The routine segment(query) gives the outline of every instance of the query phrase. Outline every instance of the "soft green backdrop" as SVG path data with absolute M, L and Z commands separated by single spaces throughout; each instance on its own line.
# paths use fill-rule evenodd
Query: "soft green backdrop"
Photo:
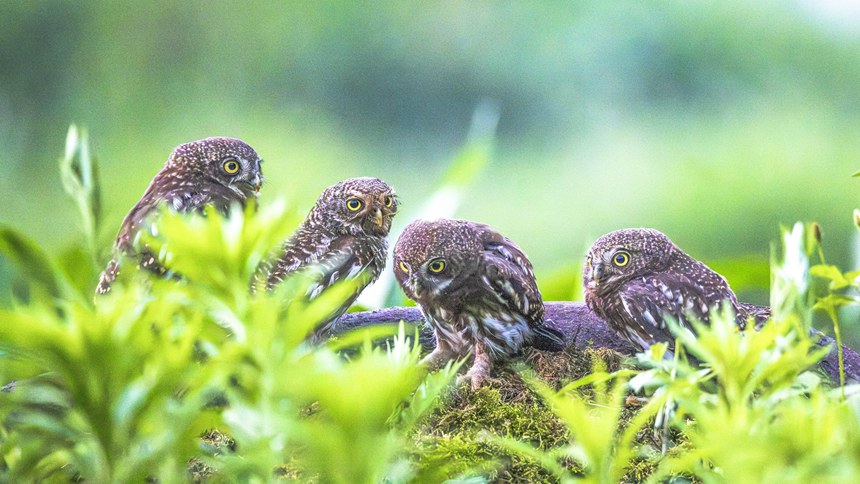
M 627 226 L 652 226 L 665 232 L 690 253 L 722 271 L 747 299 L 766 303 L 769 247 L 781 224 L 813 219 L 822 224 L 827 258 L 845 268 L 855 266 L 851 218 L 860 182 L 850 177 L 860 166 L 860 14 L 835 2 L 798 1 L 720 2 L 444 2 L 122 2 L 4 1 L 0 5 L 0 221 L 21 229 L 55 251 L 77 239 L 75 210 L 63 195 L 56 167 L 69 123 L 87 126 L 101 165 L 108 228 L 102 239 L 107 247 L 117 226 L 176 144 L 210 135 L 240 136 L 266 159 L 264 201 L 284 197 L 305 210 L 325 186 L 349 176 L 378 175 L 396 187 L 406 207 L 418 207 L 437 187 L 445 169 L 466 142 L 474 111 L 499 115 L 492 158 L 465 196 L 456 215 L 490 223 L 520 243 L 533 259 L 540 277 L 551 279 L 578 264 L 589 243 L 604 232 Z

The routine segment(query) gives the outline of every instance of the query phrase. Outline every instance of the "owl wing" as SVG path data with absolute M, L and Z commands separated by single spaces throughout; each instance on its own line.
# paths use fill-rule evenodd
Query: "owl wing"
M 379 276 L 385 261 L 377 261 L 372 247 L 367 247 L 360 240 L 353 236 L 341 236 L 330 239 L 308 232 L 305 238 L 303 232 L 299 232 L 287 245 L 281 258 L 277 260 L 268 275 L 267 282 L 269 290 L 285 279 L 288 275 L 300 270 L 307 269 L 311 271 L 314 282 L 308 287 L 306 295 L 311 300 L 319 296 L 322 291 L 340 281 L 357 277 L 363 273 L 369 273 L 369 279 L 358 287 L 354 291 L 317 331 L 318 334 L 331 326 L 334 321 L 349 308 L 364 288 Z M 307 242 L 312 239 L 314 243 L 297 243 L 301 240 Z
M 134 244 L 134 238 L 160 203 L 164 203 L 171 209 L 178 212 L 186 212 L 203 209 L 206 205 L 214 205 L 223 213 L 227 213 L 230 203 L 241 200 L 228 188 L 218 185 L 210 187 L 189 187 L 184 184 L 176 184 L 164 177 L 156 177 L 138 202 L 124 218 L 114 244 L 115 250 L 124 254 L 138 257 L 141 268 L 161 276 L 169 273 L 168 269 L 161 265 L 151 249 L 144 245 L 137 253 Z M 110 291 L 110 286 L 117 277 L 120 269 L 120 258 L 116 253 L 101 275 L 96 288 L 96 294 L 104 294 Z
M 485 252 L 483 273 L 484 281 L 493 291 L 496 297 L 506 305 L 508 309 L 516 312 L 532 321 L 540 321 L 543 316 L 543 309 L 542 300 L 534 278 L 532 266 L 523 252 L 511 241 L 495 233 L 501 240 L 494 238 L 484 243 Z
M 720 302 L 708 296 L 705 291 L 692 280 L 683 274 L 663 273 L 629 281 L 619 292 L 620 307 L 615 308 L 623 323 L 620 327 L 616 326 L 630 341 L 644 349 L 656 342 L 672 343 L 674 338 L 666 322 L 669 317 L 676 321 L 683 327 L 690 328 L 689 318 L 692 317 L 704 322 L 708 322 L 710 309 Z
M 261 269 L 266 280 L 267 289 L 271 289 L 287 278 L 292 273 L 316 263 L 328 252 L 332 250 L 333 240 L 318 231 L 301 226 L 292 237 L 286 241 L 281 249 L 281 254 L 277 259 Z
M 544 325 L 544 308 L 542 298 L 537 286 L 532 266 L 524 252 L 512 241 L 494 231 L 488 230 L 484 244 L 485 255 L 483 276 L 485 284 L 490 287 L 497 299 L 509 310 L 521 315 L 534 334 L 532 345 L 539 349 L 551 351 L 560 351 L 565 345 L 563 334 L 556 330 Z
M 342 236 L 333 239 L 329 248 L 318 260 L 315 267 L 318 275 L 318 282 L 309 288 L 308 292 L 311 299 L 317 297 L 321 291 L 340 281 L 354 278 L 365 272 L 375 262 L 374 255 L 362 245 L 361 241 L 352 236 Z M 346 305 L 340 313 L 346 310 L 352 303 L 364 287 L 378 277 L 380 271 L 373 271 L 372 279 L 360 287 L 357 287 L 352 297 L 345 303 Z

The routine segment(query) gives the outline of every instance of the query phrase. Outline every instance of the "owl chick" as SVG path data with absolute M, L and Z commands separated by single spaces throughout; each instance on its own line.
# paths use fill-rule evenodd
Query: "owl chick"
M 515 243 L 486 225 L 467 221 L 442 219 L 433 221 L 415 221 L 406 228 L 394 247 L 394 275 L 407 296 L 418 303 L 425 318 L 435 332 L 436 348 L 422 361 L 431 368 L 438 368 L 450 360 L 473 353 L 474 363 L 463 379 L 469 381 L 473 389 L 478 389 L 489 376 L 495 361 L 513 356 L 528 344 L 546 350 L 559 351 L 565 346 L 562 334 L 544 324 L 544 308 L 529 259 Z
M 395 191 L 387 184 L 378 178 L 363 177 L 348 179 L 326 188 L 306 218 L 296 231 L 284 244 L 279 259 L 263 266 L 259 272 L 265 280 L 267 289 L 272 289 L 290 274 L 302 269 L 313 268 L 317 282 L 309 288 L 308 295 L 312 300 L 326 288 L 341 280 L 361 277 L 361 284 L 349 298 L 316 328 L 315 335 L 318 340 L 328 332 L 334 323 L 352 304 L 364 288 L 376 280 L 384 270 L 387 253 L 387 237 L 394 216 L 397 212 L 398 202 Z
M 232 203 L 244 204 L 247 199 L 256 199 L 263 180 L 261 172 L 261 160 L 255 150 L 241 140 L 222 137 L 212 137 L 180 145 L 173 151 L 164 166 L 153 179 L 141 198 L 124 219 L 114 245 L 114 256 L 102 274 L 96 289 L 97 294 L 107 293 L 119 272 L 119 253 L 138 258 L 141 267 L 163 276 L 167 271 L 159 262 L 150 249 L 144 246 L 138 253 L 134 246 L 134 239 L 158 205 L 163 202 L 171 209 L 178 212 L 200 210 L 207 205 L 212 205 L 225 214 Z
M 618 334 L 643 350 L 658 342 L 666 342 L 672 347 L 675 340 L 666 323 L 666 318 L 670 318 L 689 328 L 689 317 L 708 324 L 711 311 L 727 303 L 737 316 L 736 322 L 742 329 L 752 317 L 758 325 L 770 316 L 769 308 L 740 303 L 724 278 L 702 263 L 692 258 L 675 245 L 667 236 L 655 229 L 620 229 L 600 237 L 592 246 L 587 255 L 583 275 L 586 301 L 590 309 L 607 322 Z

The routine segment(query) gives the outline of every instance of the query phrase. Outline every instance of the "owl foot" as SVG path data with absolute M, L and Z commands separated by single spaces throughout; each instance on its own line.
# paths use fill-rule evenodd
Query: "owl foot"
M 475 349 L 474 363 L 466 374 L 458 377 L 458 384 L 463 384 L 469 381 L 473 391 L 478 390 L 490 377 L 492 367 L 492 363 L 488 354 L 482 344 L 476 344 Z
M 435 371 L 445 366 L 450 361 L 456 359 L 457 355 L 449 350 L 440 348 L 438 345 L 437 348 L 421 360 L 419 364 L 426 366 L 429 372 Z
M 473 366 L 466 374 L 457 377 L 457 384 L 461 386 L 469 385 L 472 391 L 476 391 L 483 386 L 490 377 L 490 373 L 489 368 L 482 367 L 477 369 Z

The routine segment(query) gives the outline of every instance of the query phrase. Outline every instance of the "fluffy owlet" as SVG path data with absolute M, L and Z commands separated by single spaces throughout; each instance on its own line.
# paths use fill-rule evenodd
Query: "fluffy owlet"
M 279 258 L 261 269 L 267 288 L 271 289 L 292 273 L 301 269 L 313 268 L 317 282 L 308 291 L 309 298 L 314 298 L 327 287 L 341 280 L 362 277 L 362 284 L 349 299 L 316 328 L 317 340 L 330 330 L 336 319 L 346 311 L 365 287 L 377 279 L 385 267 L 387 252 L 387 237 L 394 216 L 397 212 L 398 202 L 395 192 L 388 184 L 377 178 L 363 177 L 348 179 L 326 188 L 306 218 L 296 231 L 284 244 Z
M 408 226 L 398 240 L 394 249 L 394 270 L 396 278 L 407 296 L 418 303 L 426 320 L 434 329 L 437 348 L 422 361 L 435 369 L 453 358 L 474 354 L 474 362 L 465 377 L 476 390 L 489 377 L 494 361 L 516 355 L 524 346 L 531 345 L 543 349 L 558 351 L 565 347 L 561 333 L 544 325 L 544 308 L 529 259 L 515 243 L 486 225 L 467 221 L 442 219 L 434 221 L 416 221 Z
M 740 303 L 724 278 L 702 263 L 692 258 L 675 245 L 667 236 L 654 229 L 623 229 L 602 236 L 592 246 L 587 256 L 583 277 L 586 301 L 590 309 L 603 319 L 620 335 L 643 350 L 658 342 L 666 342 L 672 347 L 675 339 L 666 325 L 666 318 L 670 317 L 689 328 L 688 319 L 693 318 L 708 323 L 711 310 L 718 309 L 724 304 L 730 305 L 737 317 L 737 324 L 742 328 L 751 316 L 759 324 L 770 316 L 769 308 Z
M 117 253 L 138 257 L 141 267 L 163 276 L 167 271 L 158 261 L 156 256 L 145 246 L 138 252 L 135 248 L 134 239 L 146 222 L 147 218 L 161 202 L 171 209 L 180 212 L 199 210 L 210 203 L 226 214 L 232 203 L 244 204 L 247 199 L 256 199 L 263 180 L 261 172 L 261 160 L 255 150 L 241 140 L 222 137 L 212 137 L 179 145 L 171 154 L 164 166 L 154 178 L 138 203 L 132 208 L 123 221 L 114 245 L 115 255 L 102 274 L 96 290 L 97 294 L 107 293 L 119 270 L 119 259 Z

